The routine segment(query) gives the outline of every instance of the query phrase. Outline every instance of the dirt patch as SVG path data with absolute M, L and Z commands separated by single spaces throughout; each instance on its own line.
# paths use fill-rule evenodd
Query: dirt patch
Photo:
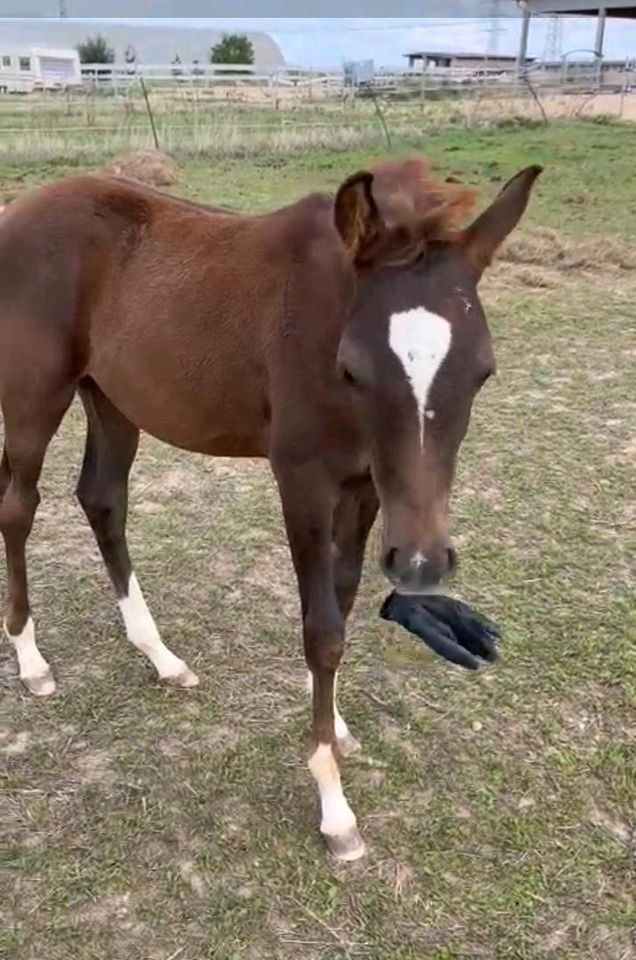
M 170 157 L 158 150 L 138 150 L 117 158 L 102 169 L 104 173 L 127 177 L 152 186 L 168 186 L 176 183 L 179 177 L 179 171 L 177 165 Z
M 178 869 L 182 879 L 197 897 L 203 897 L 206 889 L 206 884 L 204 879 L 196 869 L 193 861 L 189 860 L 180 863 Z
M 31 733 L 28 731 L 20 731 L 12 736 L 8 730 L 0 730 L 0 752 L 7 757 L 19 755 L 25 753 L 29 746 L 31 739 Z
M 112 766 L 112 761 L 110 755 L 105 751 L 97 750 L 86 753 L 76 759 L 75 766 L 83 784 L 110 783 L 114 781 L 115 775 Z
M 602 809 L 593 804 L 589 813 L 589 818 L 592 823 L 604 831 L 610 836 L 631 855 L 632 851 L 636 852 L 636 838 L 635 831 L 620 815 Z

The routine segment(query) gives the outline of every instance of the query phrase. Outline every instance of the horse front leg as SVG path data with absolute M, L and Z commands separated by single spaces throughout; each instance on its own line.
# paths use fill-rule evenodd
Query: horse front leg
M 321 806 L 321 832 L 330 851 L 338 859 L 350 861 L 363 856 L 365 848 L 357 827 L 356 819 L 343 793 L 339 767 L 340 756 L 335 729 L 335 678 L 344 648 L 344 620 L 336 590 L 332 544 L 333 522 L 338 493 L 313 465 L 275 468 L 280 491 L 287 532 L 299 586 L 303 621 L 303 634 L 306 662 L 312 677 L 312 745 L 308 765 L 318 787 Z

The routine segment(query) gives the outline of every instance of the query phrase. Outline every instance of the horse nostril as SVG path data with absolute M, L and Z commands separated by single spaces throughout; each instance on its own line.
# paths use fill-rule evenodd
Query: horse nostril
M 454 573 L 457 568 L 458 563 L 458 559 L 457 554 L 454 548 L 448 546 L 447 550 L 448 572 L 450 574 Z
M 391 572 L 393 569 L 397 558 L 398 552 L 397 548 L 391 548 L 386 551 L 384 558 L 384 568 L 387 572 Z

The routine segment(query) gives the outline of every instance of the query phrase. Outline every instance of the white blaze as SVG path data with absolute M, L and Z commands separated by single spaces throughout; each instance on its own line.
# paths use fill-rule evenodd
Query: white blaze
M 401 362 L 416 401 L 420 426 L 420 440 L 423 447 L 424 439 L 424 420 L 434 418 L 434 411 L 426 411 L 427 403 L 432 384 L 449 350 L 451 342 L 451 327 L 448 321 L 442 317 L 421 307 L 392 315 L 389 325 L 389 346 Z

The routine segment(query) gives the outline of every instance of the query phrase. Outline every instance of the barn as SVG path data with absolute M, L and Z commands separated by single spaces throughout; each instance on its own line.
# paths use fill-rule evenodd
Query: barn
M 137 61 L 144 64 L 170 64 L 177 55 L 184 64 L 195 62 L 208 63 L 211 48 L 221 39 L 224 32 L 206 27 L 194 28 L 186 26 L 143 23 L 76 22 L 64 19 L 50 20 L 32 18 L 19 20 L 2 20 L 2 42 L 16 48 L 28 46 L 67 48 L 73 49 L 89 35 L 101 33 L 115 52 L 115 62 L 123 64 L 132 49 Z M 242 32 L 253 42 L 255 68 L 267 69 L 285 65 L 283 55 L 275 40 L 267 32 L 247 30 Z

